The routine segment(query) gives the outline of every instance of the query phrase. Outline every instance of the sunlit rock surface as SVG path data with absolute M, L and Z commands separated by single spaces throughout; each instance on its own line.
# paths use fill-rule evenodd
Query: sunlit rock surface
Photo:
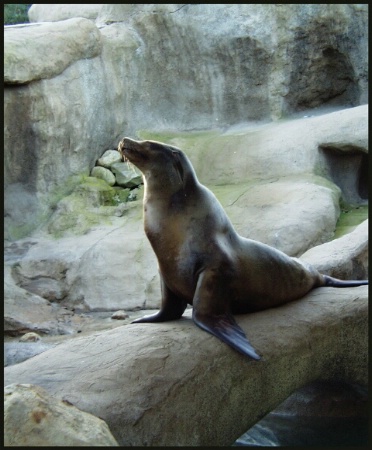
M 236 439 L 289 396 L 295 390 L 312 381 L 319 379 L 333 379 L 366 384 L 368 369 L 368 288 L 364 286 L 350 289 L 318 288 L 302 299 L 277 308 L 253 314 L 237 316 L 237 320 L 263 359 L 257 362 L 241 355 L 214 337 L 196 327 L 190 318 L 190 310 L 182 320 L 158 324 L 133 324 L 71 340 L 19 364 L 5 368 L 5 385 L 13 383 L 29 383 L 39 385 L 53 395 L 60 396 L 82 410 L 104 419 L 120 445 L 231 445 Z

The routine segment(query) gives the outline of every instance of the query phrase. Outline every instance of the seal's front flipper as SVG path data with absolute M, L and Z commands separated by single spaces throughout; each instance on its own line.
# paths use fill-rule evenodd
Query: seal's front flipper
M 193 310 L 193 320 L 202 329 L 214 335 L 238 351 L 256 360 L 260 360 L 261 358 L 249 342 L 244 332 L 236 322 L 233 316 L 229 314 L 203 316 L 198 314 L 197 311 Z
M 161 282 L 162 302 L 161 309 L 157 313 L 145 316 L 134 320 L 130 323 L 146 323 L 161 322 L 180 319 L 187 306 L 187 302 L 174 294 L 166 285 L 161 275 L 160 274 Z
M 218 267 L 214 269 L 207 269 L 200 273 L 195 292 L 193 302 L 193 320 L 202 329 L 212 334 L 238 351 L 256 360 L 262 359 L 249 342 L 244 332 L 236 322 L 229 310 L 229 300 L 231 292 L 229 290 L 229 279 L 221 275 Z

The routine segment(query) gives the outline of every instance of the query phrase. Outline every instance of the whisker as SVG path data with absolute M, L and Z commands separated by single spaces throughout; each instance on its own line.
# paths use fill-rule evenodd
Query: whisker
M 123 162 L 128 162 L 128 160 L 124 153 L 123 152 L 124 146 L 122 142 L 119 142 L 118 147 L 118 151 L 120 154 Z

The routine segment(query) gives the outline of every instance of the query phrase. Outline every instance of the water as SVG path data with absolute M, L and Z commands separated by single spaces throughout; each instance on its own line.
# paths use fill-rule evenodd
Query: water
M 233 446 L 312 446 L 343 447 L 368 446 L 368 431 L 367 388 L 356 384 L 349 384 L 338 382 L 317 382 L 306 386 L 293 394 L 277 408 L 266 416 L 237 440 Z

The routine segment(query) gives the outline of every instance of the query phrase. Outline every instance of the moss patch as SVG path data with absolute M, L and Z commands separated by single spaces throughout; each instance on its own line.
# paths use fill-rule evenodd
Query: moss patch
M 354 206 L 343 204 L 342 203 L 340 216 L 337 223 L 335 232 L 334 239 L 338 238 L 353 231 L 356 227 L 368 218 L 368 206 Z
M 81 184 L 87 178 L 86 174 L 76 175 L 72 176 L 65 180 L 52 190 L 48 200 L 49 200 L 49 204 L 52 209 L 56 207 L 60 200 L 69 195 L 73 192 L 75 188 Z
M 77 235 L 85 234 L 93 227 L 101 224 L 110 225 L 112 222 L 110 218 L 119 204 L 127 202 L 130 194 L 130 190 L 109 186 L 107 182 L 99 178 L 85 176 L 80 179 L 80 183 L 71 191 L 73 192 L 59 200 L 56 209 L 47 226 L 47 231 L 56 238 L 59 238 L 70 234 Z
M 199 139 L 203 140 L 218 136 L 221 134 L 221 130 L 215 130 L 197 131 L 193 132 L 187 131 L 184 132 L 180 131 L 163 131 L 159 132 L 143 130 L 137 132 L 140 139 L 149 140 L 154 140 L 162 142 L 169 142 L 178 139 L 194 140 L 195 139 L 199 140 Z

